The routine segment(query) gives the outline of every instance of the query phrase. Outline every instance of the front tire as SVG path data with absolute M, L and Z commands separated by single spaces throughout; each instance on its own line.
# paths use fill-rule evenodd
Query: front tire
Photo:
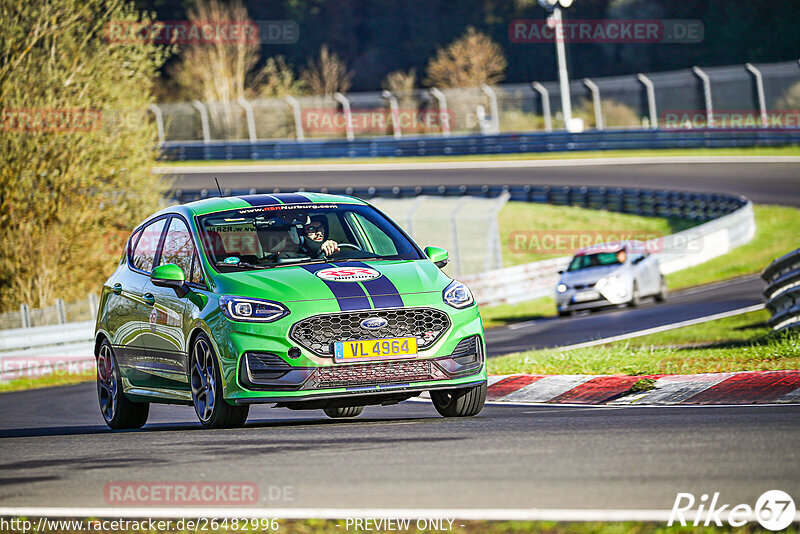
M 629 305 L 634 308 L 638 307 L 641 303 L 641 295 L 639 291 L 638 284 L 634 282 L 632 290 L 632 296 Z
M 484 405 L 487 391 L 487 385 L 485 381 L 482 385 L 469 388 L 463 388 L 451 390 L 431 391 L 430 395 L 437 412 L 444 417 L 465 417 L 477 415 L 482 409 Z
M 341 418 L 350 418 L 355 417 L 359 415 L 363 412 L 364 406 L 352 406 L 348 407 L 328 408 L 324 408 L 324 412 L 328 417 L 336 419 Z
M 127 398 L 122 390 L 120 370 L 112 346 L 108 340 L 103 340 L 98 350 L 97 357 L 97 381 L 98 399 L 102 416 L 107 425 L 113 430 L 126 429 L 138 429 L 145 425 L 149 414 L 149 403 L 139 403 L 133 402 Z
M 199 334 L 192 345 L 191 358 L 190 381 L 192 398 L 196 413 L 202 425 L 206 428 L 234 428 L 243 426 L 249 413 L 249 406 L 233 406 L 227 403 L 224 398 L 221 376 L 217 359 L 208 337 L 204 334 Z
M 668 292 L 666 281 L 664 276 L 662 275 L 660 279 L 660 285 L 659 292 L 655 296 L 655 300 L 658 302 L 662 302 L 666 301 Z

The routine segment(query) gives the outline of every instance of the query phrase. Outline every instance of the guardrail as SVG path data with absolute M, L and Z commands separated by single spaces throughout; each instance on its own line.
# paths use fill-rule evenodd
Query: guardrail
M 80 372 L 94 361 L 94 337 L 95 321 L 85 321 L 28 328 L 13 329 L 0 331 L 0 382 L 16 378 L 37 376 L 57 372 Z
M 705 128 L 681 130 L 610 130 L 575 133 L 563 132 L 531 132 L 494 135 L 440 136 L 405 137 L 400 139 L 382 138 L 308 140 L 216 141 L 166 142 L 161 145 L 162 159 L 183 161 L 200 160 L 244 160 L 367 157 L 496 154 L 539 152 L 558 152 L 633 149 L 698 148 L 727 148 L 800 144 L 800 128 L 735 128 L 731 129 Z
M 767 324 L 775 330 L 800 326 L 800 248 L 773 261 L 762 273 L 762 279 L 766 281 L 768 285 L 764 292 L 764 294 L 768 300 L 766 306 L 772 315 Z
M 667 274 L 699 264 L 721 255 L 742 244 L 749 242 L 755 232 L 755 221 L 751 202 L 744 197 L 726 194 L 696 193 L 646 189 L 573 186 L 514 186 L 489 184 L 477 186 L 433 186 L 320 188 L 321 192 L 354 196 L 366 199 L 381 197 L 404 198 L 422 195 L 495 197 L 508 193 L 509 200 L 571 206 L 612 211 L 645 216 L 678 217 L 702 223 L 679 233 L 649 241 L 648 246 L 659 259 L 663 273 Z M 473 290 L 477 301 L 483 305 L 519 302 L 551 294 L 558 278 L 558 272 L 566 267 L 570 257 L 562 257 L 458 277 Z M 209 191 L 179 191 L 175 191 L 175 199 L 184 202 L 208 197 Z M 280 192 L 279 189 L 259 190 L 230 191 L 233 195 Z

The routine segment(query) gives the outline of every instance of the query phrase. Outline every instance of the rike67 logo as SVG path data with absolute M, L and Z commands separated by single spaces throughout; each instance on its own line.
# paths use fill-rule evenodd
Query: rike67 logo
M 733 506 L 719 502 L 719 492 L 714 493 L 710 499 L 708 494 L 703 494 L 698 500 L 692 493 L 678 493 L 667 525 L 672 526 L 674 522 L 684 526 L 693 519 L 692 526 L 712 526 L 722 527 L 725 520 L 732 527 L 742 527 L 749 521 L 757 521 L 763 528 L 774 531 L 784 530 L 795 520 L 796 514 L 795 504 L 791 496 L 782 490 L 770 490 L 763 493 L 757 500 L 753 508 L 748 504 L 740 504 Z
M 382 276 L 379 272 L 371 268 L 359 267 L 335 267 L 321 270 L 316 273 L 318 277 L 326 281 L 347 282 L 362 282 L 372 280 Z

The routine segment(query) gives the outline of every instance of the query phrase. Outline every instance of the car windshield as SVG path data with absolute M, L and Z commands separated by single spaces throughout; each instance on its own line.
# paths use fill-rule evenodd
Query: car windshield
M 207 259 L 221 272 L 270 268 L 279 266 L 332 261 L 339 262 L 365 260 L 405 260 L 422 258 L 417 248 L 397 227 L 378 211 L 366 204 L 332 204 L 275 205 L 247 208 L 210 214 L 197 218 Z
M 618 265 L 624 262 L 624 251 L 608 252 L 578 255 L 573 258 L 567 270 L 570 272 L 601 266 Z

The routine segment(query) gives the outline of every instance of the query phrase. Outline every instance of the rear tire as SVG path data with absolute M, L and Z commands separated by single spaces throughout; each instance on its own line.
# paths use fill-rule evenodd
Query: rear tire
M 431 391 L 430 395 L 437 412 L 444 417 L 465 417 L 477 415 L 482 409 L 484 405 L 487 391 L 487 385 L 485 381 L 482 385 L 469 388 L 463 388 L 451 390 Z
M 249 406 L 233 406 L 225 401 L 218 361 L 208 337 L 204 334 L 199 334 L 192 345 L 190 365 L 190 380 L 193 404 L 201 424 L 207 429 L 224 428 L 236 428 L 244 425 L 249 413 Z
M 350 418 L 355 417 L 359 415 L 363 412 L 364 406 L 352 406 L 348 407 L 328 408 L 323 409 L 325 413 L 328 417 L 336 419 L 341 418 Z
M 664 275 L 663 277 L 661 275 L 659 292 L 655 296 L 655 300 L 658 302 L 664 302 L 667 298 L 668 290 Z
M 638 307 L 641 303 L 641 296 L 639 290 L 638 285 L 634 282 L 632 290 L 632 295 L 630 303 L 629 303 L 631 307 Z
M 558 310 L 558 316 L 561 317 L 568 317 L 572 315 L 572 312 L 567 310 Z
M 109 341 L 104 339 L 98 350 L 96 361 L 97 365 L 97 380 L 98 398 L 102 415 L 107 425 L 113 430 L 128 429 L 138 429 L 145 425 L 149 414 L 149 403 L 139 403 L 129 400 L 122 391 L 120 370 L 112 347 Z

